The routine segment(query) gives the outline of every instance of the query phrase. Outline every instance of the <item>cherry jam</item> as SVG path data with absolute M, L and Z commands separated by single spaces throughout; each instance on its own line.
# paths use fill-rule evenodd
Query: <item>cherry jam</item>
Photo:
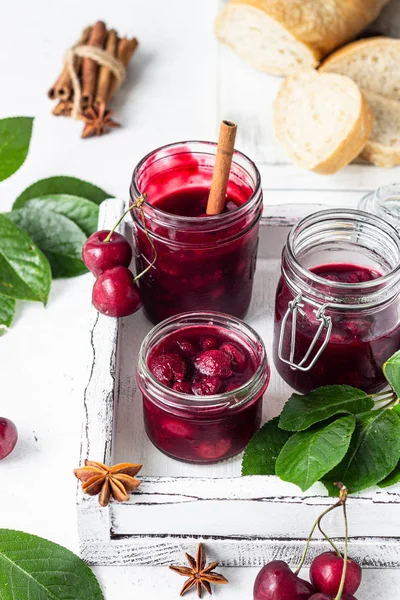
M 165 454 L 182 461 L 198 463 L 211 463 L 231 457 L 243 450 L 261 423 L 263 394 L 268 384 L 269 370 L 262 341 L 254 331 L 239 320 L 215 313 L 189 313 L 168 320 L 152 330 L 143 343 L 138 364 L 138 382 L 143 394 L 144 419 L 146 431 L 151 441 Z
M 313 367 L 305 372 L 293 368 L 278 358 L 278 346 L 282 321 L 294 296 L 282 277 L 277 288 L 275 313 L 274 362 L 280 375 L 291 387 L 304 394 L 320 386 L 336 384 L 347 384 L 364 390 L 369 393 L 376 393 L 387 384 L 382 372 L 383 363 L 400 348 L 400 339 L 399 308 L 397 303 L 368 310 L 331 309 L 324 312 L 332 319 L 332 330 L 327 345 Z M 348 288 L 356 284 L 379 281 L 383 274 L 373 268 L 352 264 L 341 263 L 320 265 L 310 268 L 310 272 L 325 280 L 326 284 L 319 289 L 329 298 L 332 288 L 338 284 L 347 284 Z M 306 354 L 311 345 L 320 323 L 316 320 L 316 308 L 311 304 L 305 303 L 296 318 L 296 340 L 293 361 L 298 364 Z M 285 335 L 283 340 L 282 355 L 288 357 L 290 353 L 291 341 L 290 333 L 293 322 L 289 318 Z M 324 331 L 317 341 L 314 352 L 321 348 L 325 334 Z
M 215 159 L 216 144 L 202 142 L 188 142 L 168 146 L 155 151 L 143 159 L 135 169 L 131 189 L 132 202 L 143 193 L 147 193 L 147 200 L 142 207 L 143 213 L 139 210 L 133 211 L 137 272 L 142 272 L 154 259 L 153 243 L 157 252 L 156 264 L 138 281 L 146 314 L 154 324 L 186 311 L 216 311 L 243 318 L 247 311 L 251 300 L 258 245 L 259 222 L 262 211 L 262 194 L 258 170 L 250 160 L 239 152 L 235 152 L 228 185 L 225 209 L 221 215 L 207 216 L 206 209 Z M 147 231 L 144 226 L 143 215 Z

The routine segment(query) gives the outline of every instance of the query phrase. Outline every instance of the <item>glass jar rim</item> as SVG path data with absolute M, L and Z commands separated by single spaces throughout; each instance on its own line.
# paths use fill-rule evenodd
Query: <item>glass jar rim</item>
M 184 312 L 171 317 L 163 321 L 151 329 L 144 339 L 140 347 L 137 370 L 139 375 L 144 377 L 152 386 L 151 392 L 157 393 L 157 400 L 162 404 L 179 409 L 223 409 L 228 407 L 239 408 L 250 401 L 246 393 L 252 391 L 256 384 L 261 383 L 256 390 L 257 395 L 262 395 L 265 391 L 269 381 L 270 368 L 264 343 L 260 336 L 253 328 L 243 321 L 235 317 L 223 313 L 207 311 Z M 226 322 L 218 324 L 223 328 L 230 324 L 236 327 L 236 331 L 246 334 L 247 339 L 251 338 L 261 352 L 257 369 L 248 381 L 235 390 L 207 396 L 198 396 L 175 391 L 160 383 L 151 372 L 147 363 L 150 344 L 157 335 L 164 331 L 167 335 L 175 330 L 172 326 L 179 323 L 183 326 L 216 325 L 222 320 Z M 232 402 L 232 397 L 236 395 L 243 397 L 240 401 Z M 167 400 L 163 397 L 167 393 L 172 400 Z M 261 381 L 266 373 L 265 382 Z
M 293 226 L 289 234 L 286 247 L 289 257 L 295 266 L 297 271 L 313 283 L 320 285 L 326 285 L 327 280 L 302 265 L 296 256 L 295 245 L 296 237 L 300 230 L 310 225 L 318 219 L 338 220 L 343 219 L 351 219 L 355 222 L 365 223 L 365 219 L 368 219 L 369 223 L 379 229 L 383 230 L 387 235 L 391 237 L 397 247 L 400 258 L 400 235 L 394 226 L 378 216 L 356 209 L 341 209 L 328 209 L 316 212 L 309 215 Z M 369 281 L 356 283 L 338 282 L 333 282 L 329 281 L 329 285 L 333 288 L 344 291 L 349 291 L 349 289 L 361 291 L 367 291 L 381 284 L 386 287 L 392 284 L 395 280 L 400 278 L 400 259 L 396 265 L 387 273 L 375 279 Z
M 171 148 L 172 149 L 191 144 L 200 144 L 217 149 L 218 144 L 216 142 L 200 140 L 186 140 L 165 144 L 151 151 L 144 156 L 135 167 L 133 172 L 131 186 L 137 196 L 141 196 L 142 192 L 138 189 L 137 182 L 137 177 L 141 168 L 150 157 L 163 150 Z M 255 175 L 255 185 L 251 195 L 242 205 L 229 212 L 229 214 L 235 214 L 243 208 L 248 206 L 257 195 L 261 187 L 261 176 L 255 163 L 247 155 L 240 151 L 235 149 L 232 157 L 239 156 L 253 168 Z M 143 204 L 154 211 L 156 215 L 172 217 L 179 223 L 188 223 L 192 221 L 198 220 L 198 217 L 190 217 L 178 215 L 173 215 L 158 208 L 146 200 Z M 217 215 L 211 215 L 207 216 L 207 221 L 211 224 L 215 224 L 221 221 L 221 217 L 226 219 L 226 213 L 222 213 Z M 188 153 L 187 149 L 186 151 L 175 154 Z M 213 156 L 217 153 L 207 153 Z

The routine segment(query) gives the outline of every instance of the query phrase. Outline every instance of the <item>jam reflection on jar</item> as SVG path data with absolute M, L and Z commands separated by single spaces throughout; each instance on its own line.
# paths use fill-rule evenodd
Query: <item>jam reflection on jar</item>
M 198 310 L 212 310 L 243 318 L 250 304 L 257 253 L 259 221 L 262 213 L 262 195 L 259 173 L 253 162 L 239 152 L 234 153 L 227 194 L 225 211 L 220 215 L 206 216 L 206 208 L 215 160 L 216 144 L 204 142 L 184 142 L 163 147 L 147 155 L 135 168 L 131 188 L 131 201 L 146 193 L 147 199 L 143 206 L 147 229 L 156 248 L 158 256 L 155 265 L 138 281 L 146 314 L 155 323 L 182 312 Z M 137 272 L 142 272 L 154 259 L 154 252 L 144 229 L 141 211 L 135 210 L 133 214 Z
M 304 394 L 322 385 L 347 384 L 373 394 L 387 385 L 382 372 L 383 363 L 400 348 L 400 239 L 396 230 L 388 223 L 378 217 L 356 210 L 327 210 L 307 217 L 292 229 L 282 256 L 282 273 L 276 293 L 274 337 L 274 361 L 280 376 L 296 390 Z
M 166 454 L 181 461 L 197 463 L 213 463 L 230 457 L 242 451 L 261 424 L 263 394 L 268 386 L 269 370 L 264 345 L 257 333 L 240 320 L 218 313 L 204 313 L 198 312 L 172 317 L 153 329 L 144 340 L 140 352 L 137 375 L 138 383 L 143 395 L 144 420 L 146 431 L 153 444 Z

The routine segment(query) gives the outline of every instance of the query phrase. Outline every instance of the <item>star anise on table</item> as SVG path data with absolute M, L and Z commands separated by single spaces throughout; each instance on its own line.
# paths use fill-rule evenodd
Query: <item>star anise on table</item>
M 216 584 L 227 584 L 228 580 L 223 575 L 212 572 L 219 564 L 219 562 L 212 562 L 206 568 L 206 557 L 203 546 L 200 542 L 197 549 L 196 559 L 187 553 L 184 553 L 191 567 L 179 566 L 170 566 L 169 568 L 180 575 L 189 577 L 184 584 L 179 596 L 182 596 L 194 586 L 196 586 L 198 597 L 202 598 L 202 586 L 210 595 L 212 594 L 211 583 Z
M 111 495 L 118 503 L 129 500 L 129 494 L 138 488 L 141 482 L 134 477 L 140 470 L 143 465 L 127 463 L 121 463 L 111 467 L 105 465 L 100 462 L 85 460 L 85 466 L 79 468 L 74 470 L 74 474 L 82 483 L 82 489 L 84 493 L 92 496 L 99 495 L 99 502 L 102 507 L 108 506 Z
M 101 103 L 95 107 L 91 106 L 84 111 L 79 117 L 79 119 L 85 121 L 85 126 L 81 136 L 83 138 L 87 138 L 93 135 L 99 136 L 107 133 L 109 128 L 118 127 L 121 125 L 111 118 L 112 111 L 106 109 L 105 103 Z

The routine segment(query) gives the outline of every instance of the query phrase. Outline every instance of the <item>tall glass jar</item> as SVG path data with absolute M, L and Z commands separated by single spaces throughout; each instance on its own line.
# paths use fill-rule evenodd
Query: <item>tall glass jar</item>
M 359 203 L 359 209 L 381 217 L 393 225 L 396 229 L 400 230 L 400 184 L 396 183 L 382 186 L 364 196 Z
M 238 319 L 218 313 L 199 313 L 182 314 L 171 318 L 154 327 L 144 340 L 140 349 L 137 371 L 138 384 L 143 396 L 143 407 L 145 427 L 150 440 L 164 453 L 178 460 L 203 464 L 216 462 L 230 457 L 242 451 L 261 424 L 263 395 L 268 385 L 270 371 L 263 342 L 254 330 Z M 149 365 L 155 352 L 164 353 L 165 343 L 177 343 L 191 339 L 204 339 L 208 340 L 217 338 L 231 341 L 247 353 L 253 365 L 252 374 L 249 379 L 239 386 L 226 386 L 226 392 L 210 395 L 196 395 L 179 392 L 161 383 L 154 375 Z
M 374 394 L 386 385 L 381 369 L 385 361 L 400 348 L 400 236 L 393 226 L 382 219 L 362 211 L 341 209 L 318 212 L 304 219 L 291 230 L 282 257 L 282 272 L 276 295 L 274 337 L 274 361 L 279 374 L 295 390 L 304 394 L 319 386 L 335 384 L 348 384 Z
M 130 193 L 132 202 L 145 192 L 148 196 L 143 208 L 148 234 L 156 247 L 158 255 L 155 265 L 138 281 L 146 314 L 155 323 L 182 312 L 198 310 L 212 310 L 243 318 L 248 309 L 251 298 L 258 246 L 258 233 L 263 201 L 259 172 L 251 160 L 237 150 L 234 154 L 227 194 L 237 201 L 237 208 L 216 216 L 190 217 L 167 213 L 156 206 L 160 199 L 177 190 L 190 190 L 199 186 L 210 189 L 217 145 L 209 142 L 191 141 L 167 145 L 150 153 L 141 160 L 134 170 Z M 140 211 L 136 209 L 133 213 L 137 272 L 141 272 L 154 259 L 154 251 L 146 235 Z

